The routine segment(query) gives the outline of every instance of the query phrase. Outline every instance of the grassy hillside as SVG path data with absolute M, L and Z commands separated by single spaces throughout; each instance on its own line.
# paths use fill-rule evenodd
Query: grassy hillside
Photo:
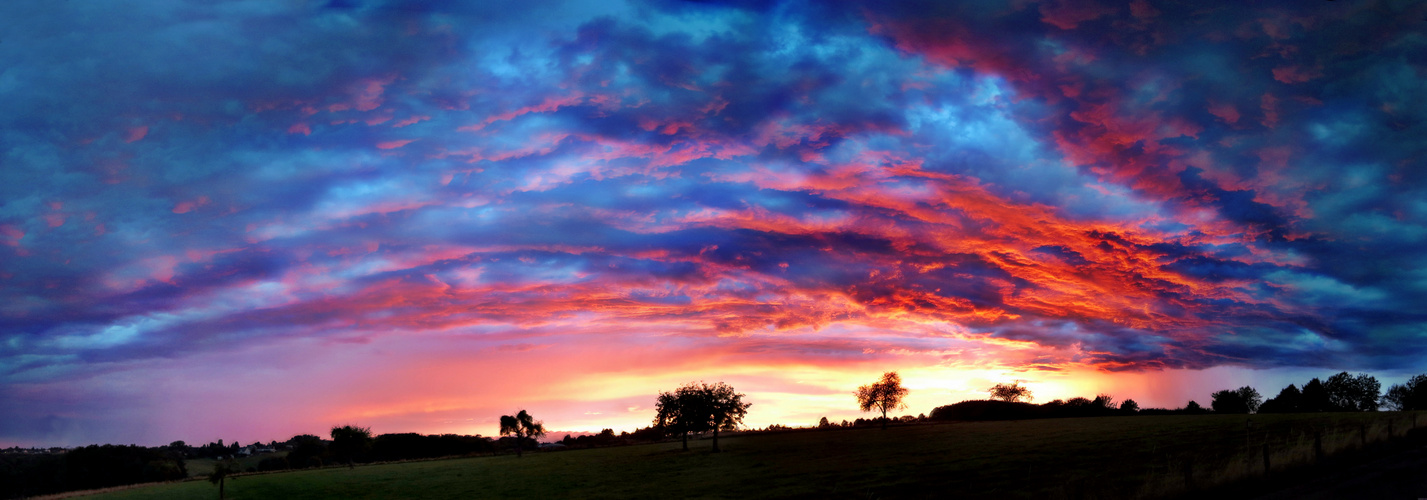
M 209 458 L 195 458 L 186 460 L 186 467 L 190 477 L 205 478 L 211 473 L 217 460 Z M 287 451 L 279 451 L 281 452 L 269 453 L 260 455 L 236 458 L 235 461 L 239 464 L 240 468 L 244 470 L 250 467 L 256 468 L 261 461 L 268 458 L 279 458 L 287 455 Z
M 681 453 L 678 443 L 488 457 L 338 468 L 240 477 L 228 483 L 229 498 L 397 498 L 548 497 L 613 498 L 728 497 L 897 498 L 934 496 L 1072 498 L 1086 496 L 1151 497 L 1184 493 L 1187 479 L 1200 488 L 1262 473 L 1265 444 L 1274 470 L 1315 460 L 1315 435 L 1326 455 L 1361 447 L 1364 439 L 1373 443 L 1406 433 L 1413 417 L 1395 412 L 1303 415 L 1114 417 L 925 425 L 796 432 L 720 439 L 728 452 L 709 454 L 707 441 L 691 443 L 695 450 Z M 217 488 L 206 482 L 184 482 L 108 493 L 94 498 L 130 499 L 217 498 Z M 1427 414 L 1417 423 L 1427 427 Z

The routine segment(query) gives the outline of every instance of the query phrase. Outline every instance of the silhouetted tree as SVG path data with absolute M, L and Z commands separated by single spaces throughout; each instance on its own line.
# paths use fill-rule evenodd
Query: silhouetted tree
M 1114 401 L 1115 401 L 1113 396 L 1107 393 L 1101 393 L 1091 402 L 1091 406 L 1103 409 L 1114 409 L 1115 407 Z
M 1126 399 L 1120 404 L 1119 408 L 1121 412 L 1128 413 L 1134 413 L 1139 411 L 1139 405 L 1132 399 Z
M 332 443 L 330 449 L 337 456 L 344 457 L 349 464 L 349 468 L 354 467 L 354 460 L 356 456 L 365 454 L 371 450 L 372 444 L 372 436 L 369 428 L 347 425 L 338 427 L 334 426 L 330 432 Z
M 831 426 L 831 425 L 827 418 L 825 416 L 820 419 L 818 426 L 820 428 L 826 428 Z
M 225 499 L 225 488 L 226 478 L 230 475 L 240 472 L 240 465 L 235 461 L 229 459 L 217 461 L 214 465 L 214 471 L 209 477 L 210 482 L 215 485 L 219 486 L 220 500 Z
M 661 392 L 656 401 L 656 424 L 665 429 L 667 433 L 682 435 L 683 449 L 688 450 L 688 433 L 713 431 L 713 452 L 719 452 L 718 437 L 719 430 L 736 430 L 746 415 L 746 410 L 752 403 L 742 403 L 743 394 L 737 392 L 730 386 L 722 382 L 711 384 L 700 382 L 690 382 L 672 392 Z
M 1251 387 L 1245 386 L 1235 390 L 1224 390 L 1216 392 L 1211 395 L 1212 399 L 1211 406 L 1216 413 L 1246 414 L 1256 412 L 1262 401 L 1261 397 L 1257 391 Z
M 189 447 L 184 440 L 178 440 L 170 443 L 168 447 L 170 450 L 180 454 L 180 457 L 186 457 L 189 452 Z
M 1333 405 L 1323 384 L 1318 378 L 1312 378 L 1302 389 L 1302 396 L 1300 403 L 1299 410 L 1303 412 L 1312 412 L 1341 411 Z
M 377 460 L 398 460 L 455 456 L 491 452 L 497 448 L 491 438 L 475 435 L 444 434 L 440 435 L 423 435 L 415 433 L 397 433 L 377 435 L 372 441 L 371 456 Z
M 1222 390 L 1211 393 L 1211 408 L 1218 413 L 1249 413 L 1247 406 L 1236 390 Z
M 1259 409 L 1258 413 L 1292 413 L 1302 411 L 1302 406 L 1303 394 L 1295 385 L 1291 384 L 1281 390 L 1278 395 L 1263 402 Z
M 1396 384 L 1390 387 L 1382 399 L 1383 403 L 1391 409 L 1401 411 L 1422 410 L 1427 409 L 1427 374 L 1419 374 L 1409 379 L 1403 384 Z
M 886 413 L 892 409 L 902 409 L 906 408 L 903 400 L 909 391 L 901 386 L 899 375 L 895 371 L 884 373 L 881 379 L 873 384 L 861 386 L 855 394 L 861 410 L 865 412 L 879 410 L 882 415 L 882 428 L 885 429 L 887 420 Z
M 1184 413 L 1193 414 L 1204 413 L 1205 411 L 1200 404 L 1193 400 L 1190 400 L 1187 404 L 1184 409 L 1183 408 Z
M 292 449 L 287 456 L 289 466 L 293 468 L 322 467 L 322 456 L 326 451 L 326 445 L 320 437 L 308 434 L 293 436 L 288 442 Z
M 991 399 L 1010 402 L 1030 402 L 1033 398 L 1032 393 L 1027 387 L 1022 386 L 1018 381 L 1010 384 L 1000 383 L 988 389 Z
M 1023 419 L 1041 418 L 1049 416 L 1055 412 L 1045 405 L 1039 406 L 1022 402 L 1010 402 L 994 400 L 972 400 L 936 407 L 930 413 L 929 418 L 933 420 L 952 421 L 1018 420 Z
M 716 453 L 720 452 L 718 440 L 720 430 L 736 430 L 744 418 L 751 403 L 742 403 L 743 394 L 738 393 L 730 386 L 722 382 L 717 382 L 713 384 L 701 384 L 699 402 L 700 416 L 707 415 L 706 426 L 713 431 L 713 440 L 712 451 Z
M 699 418 L 697 405 L 699 397 L 700 384 L 694 383 L 689 383 L 671 392 L 660 392 L 656 400 L 656 417 L 654 423 L 668 435 L 677 435 L 681 437 L 684 452 L 688 450 L 688 435 L 692 432 L 702 432 L 705 422 Z
M 500 435 L 514 435 L 516 440 L 518 457 L 522 457 L 526 438 L 534 439 L 545 435 L 545 430 L 541 421 L 536 421 L 524 410 L 520 410 L 515 416 L 500 416 Z
M 15 450 L 0 450 L 0 498 L 20 498 L 74 490 L 92 489 L 147 482 L 179 480 L 188 476 L 182 456 L 170 448 L 107 444 L 79 447 L 60 453 L 58 449 L 51 448 L 49 453 L 36 454 L 26 453 L 9 453 Z
M 1377 411 L 1381 385 L 1373 376 L 1364 373 L 1353 376 L 1345 371 L 1330 377 L 1324 384 L 1324 389 L 1327 394 L 1329 402 L 1335 407 L 1343 411 Z

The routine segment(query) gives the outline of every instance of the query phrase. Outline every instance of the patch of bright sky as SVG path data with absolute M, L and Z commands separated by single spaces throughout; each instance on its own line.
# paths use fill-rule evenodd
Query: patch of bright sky
M 636 19 L 653 34 L 660 37 L 672 34 L 687 35 L 694 44 L 701 44 L 711 36 L 741 33 L 752 24 L 753 16 L 739 9 L 729 9 L 713 4 L 706 6 L 693 2 L 679 3 L 677 8 L 665 10 L 645 9 Z
M 908 124 L 921 143 L 936 145 L 927 151 L 930 169 L 947 169 L 976 178 L 1004 196 L 1011 196 L 1010 190 L 1030 195 L 1030 201 L 1059 207 L 1064 215 L 1075 218 L 1132 221 L 1158 215 L 1163 209 L 1159 204 L 1140 199 L 1123 186 L 1105 184 L 1070 167 L 1025 129 L 1010 114 L 1011 108 L 999 105 L 1013 93 L 1000 78 L 977 78 L 972 85 L 972 98 L 965 101 L 945 99 L 933 105 L 911 106 L 906 113 Z
M 9 369 L 4 373 L 0 373 L 0 382 L 17 384 L 50 382 L 60 378 L 65 375 L 75 372 L 77 367 L 82 366 L 82 358 L 76 353 L 64 354 L 24 354 L 12 356 L 5 356 L 0 358 Z
M 1371 309 L 1381 307 L 1391 308 L 1392 304 L 1387 301 L 1390 297 L 1384 291 L 1369 287 L 1355 287 L 1324 275 L 1300 273 L 1284 269 L 1279 269 L 1264 275 L 1265 279 L 1286 286 L 1301 298 L 1315 304 L 1354 307 Z
M 1224 344 L 1253 347 L 1271 347 L 1279 349 L 1287 349 L 1310 353 L 1321 353 L 1330 352 L 1345 353 L 1350 352 L 1349 346 L 1344 342 L 1306 329 L 1300 329 L 1296 334 L 1284 335 L 1276 331 L 1259 330 L 1251 334 L 1240 332 L 1215 336 L 1216 341 Z
M 1305 124 L 1307 130 L 1311 135 L 1316 143 L 1323 146 L 1338 147 L 1357 144 L 1361 141 L 1357 138 L 1369 128 L 1364 123 L 1363 118 L 1354 113 L 1345 111 L 1333 115 L 1335 119 L 1330 121 L 1322 121 Z
M 400 177 L 390 177 L 369 181 L 355 181 L 332 186 L 328 189 L 325 197 L 317 203 L 310 215 L 320 220 L 342 220 L 371 213 L 395 211 L 400 209 L 422 206 L 422 202 L 412 199 L 424 194 L 427 190 L 411 186 L 408 179 Z

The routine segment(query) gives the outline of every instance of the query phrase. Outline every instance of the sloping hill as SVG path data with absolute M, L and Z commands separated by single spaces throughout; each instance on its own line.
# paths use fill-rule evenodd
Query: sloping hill
M 1388 429 L 1399 439 L 1411 425 L 1411 415 L 1396 413 L 1342 413 L 1301 415 L 1224 415 L 1084 418 L 894 426 L 884 431 L 874 428 L 817 430 L 724 438 L 725 454 L 708 453 L 708 442 L 697 442 L 694 451 L 681 452 L 677 443 L 489 457 L 337 468 L 240 477 L 227 483 L 229 498 L 566 498 L 688 498 L 692 497 L 895 498 L 965 497 L 974 498 L 1136 498 L 1168 496 L 1262 475 L 1266 449 L 1274 472 L 1314 462 L 1319 448 L 1326 457 L 1389 440 Z M 109 499 L 174 498 L 216 499 L 217 488 L 205 482 L 186 482 L 109 493 L 96 497 Z

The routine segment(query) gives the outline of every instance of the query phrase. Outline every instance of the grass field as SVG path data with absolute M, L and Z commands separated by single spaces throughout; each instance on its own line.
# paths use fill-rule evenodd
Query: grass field
M 569 498 L 799 497 L 804 498 L 913 498 L 954 496 L 964 498 L 1142 498 L 1181 495 L 1189 485 L 1200 488 L 1263 474 L 1263 450 L 1267 448 L 1274 471 L 1315 461 L 1315 445 L 1329 456 L 1404 433 L 1414 424 L 1410 414 L 1385 412 L 1299 415 L 1109 417 L 917 425 L 751 435 L 720 439 L 726 453 L 708 453 L 708 441 L 696 441 L 686 453 L 675 443 L 555 452 L 375 465 L 244 476 L 228 481 L 228 498 L 457 498 L 488 497 Z M 109 492 L 90 499 L 217 499 L 217 488 L 204 480 Z M 1427 427 L 1427 415 L 1419 415 L 1417 424 Z
M 217 460 L 209 458 L 197 458 L 186 460 L 186 468 L 190 477 L 201 478 L 206 478 L 212 471 Z M 246 457 L 239 457 L 235 459 L 241 469 L 245 470 L 250 467 L 256 468 L 261 461 L 267 458 L 281 457 L 286 456 L 287 451 L 280 451 L 278 452 Z

